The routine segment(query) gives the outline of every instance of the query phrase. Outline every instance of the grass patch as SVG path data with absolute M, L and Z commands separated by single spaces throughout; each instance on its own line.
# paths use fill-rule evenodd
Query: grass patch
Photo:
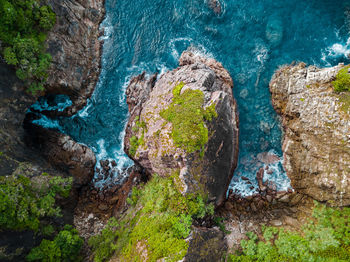
M 189 235 L 193 219 L 202 218 L 207 214 L 213 214 L 214 210 L 213 205 L 206 205 L 204 200 L 199 196 L 189 195 L 185 197 L 178 191 L 174 181 L 174 177 L 163 178 L 155 176 L 141 189 L 135 189 L 129 202 L 134 207 L 129 209 L 129 215 L 118 221 L 112 218 L 103 230 L 101 234 L 90 238 L 89 242 L 94 252 L 94 261 L 99 262 L 105 261 L 114 254 L 124 261 L 156 261 L 162 258 L 166 258 L 166 261 L 177 261 L 182 259 L 185 255 L 188 248 L 188 243 L 184 240 Z M 145 245 L 147 252 L 147 258 L 141 256 L 139 249 L 139 245 Z
M 206 109 L 203 108 L 204 98 L 203 91 L 187 89 L 181 95 L 182 88 L 186 85 L 182 82 L 174 86 L 173 93 L 174 97 L 172 102 L 167 109 L 160 112 L 160 116 L 167 121 L 172 123 L 172 131 L 171 136 L 176 146 L 185 150 L 189 153 L 191 153 L 202 149 L 208 141 L 208 131 L 204 121 L 211 121 L 213 117 L 218 117 L 215 108 L 215 104 L 213 104 Z
M 233 262 L 240 261 L 318 261 L 332 261 L 337 262 L 344 261 L 350 261 L 350 208 L 336 209 L 338 208 L 330 208 L 320 204 L 316 203 L 313 213 L 313 220 L 304 225 L 301 232 L 290 232 L 283 229 L 271 227 L 262 227 L 263 235 L 260 241 L 255 233 L 249 232 L 247 235 L 249 239 L 241 241 L 242 251 L 234 255 L 229 255 L 229 261 Z
M 135 124 L 132 129 L 133 134 L 134 133 L 138 133 L 141 128 L 141 135 L 139 138 L 136 136 L 135 135 L 130 138 L 130 143 L 129 154 L 133 157 L 134 157 L 136 153 L 139 146 L 144 146 L 145 142 L 144 141 L 144 133 L 147 129 L 146 124 L 144 121 L 139 121 L 139 119 L 137 116 L 135 119 Z
M 334 91 L 338 92 L 349 91 L 350 91 L 350 75 L 348 72 L 350 66 L 347 66 L 345 67 L 339 71 L 336 77 L 336 80 L 332 82 L 334 89 Z

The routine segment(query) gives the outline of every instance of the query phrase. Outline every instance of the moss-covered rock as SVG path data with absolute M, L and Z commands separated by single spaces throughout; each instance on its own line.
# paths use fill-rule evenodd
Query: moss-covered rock
M 156 75 L 146 80 L 145 73 L 133 79 L 127 90 L 127 101 L 129 106 L 130 118 L 126 128 L 125 145 L 125 151 L 134 161 L 140 165 L 150 174 L 156 173 L 162 176 L 178 173 L 178 181 L 183 193 L 199 193 L 217 204 L 222 202 L 237 162 L 238 150 L 238 117 L 236 113 L 236 104 L 232 94 L 233 83 L 229 74 L 222 65 L 213 59 L 204 58 L 189 52 L 184 52 L 179 61 L 179 67 L 162 75 L 157 79 Z

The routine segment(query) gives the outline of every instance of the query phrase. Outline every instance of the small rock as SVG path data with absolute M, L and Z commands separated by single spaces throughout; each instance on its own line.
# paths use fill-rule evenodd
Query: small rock
M 271 203 L 272 199 L 273 198 L 269 195 L 267 195 L 266 198 L 269 203 Z
M 289 203 L 292 207 L 293 206 L 297 204 L 302 200 L 303 196 L 304 195 L 299 194 L 295 194 L 294 197 L 293 195 Z
M 291 226 L 296 228 L 300 228 L 301 225 L 300 224 L 298 220 L 288 216 L 285 216 L 284 219 L 284 223 Z
M 250 208 L 251 206 L 251 208 L 255 213 L 257 210 L 257 209 L 254 203 L 251 203 Z
M 101 204 L 97 207 L 102 211 L 104 211 L 108 210 L 108 206 L 105 204 Z
M 225 205 L 225 209 L 229 211 L 233 209 L 233 206 L 231 202 L 227 201 L 226 200 L 224 207 Z
M 246 181 L 250 179 L 244 176 L 241 176 L 241 179 Z
M 285 195 L 280 198 L 279 199 L 280 202 L 287 203 L 289 202 L 289 195 L 287 194 Z
M 117 164 L 115 160 L 112 160 L 111 163 L 112 167 L 118 166 L 117 165 Z
M 271 220 L 270 223 L 271 225 L 276 227 L 281 226 L 282 226 L 283 222 L 282 224 L 282 221 L 278 220 Z

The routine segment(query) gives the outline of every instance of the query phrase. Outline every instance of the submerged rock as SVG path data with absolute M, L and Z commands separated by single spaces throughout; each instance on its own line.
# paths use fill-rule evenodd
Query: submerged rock
M 209 7 L 214 11 L 214 13 L 218 15 L 222 13 L 222 8 L 221 4 L 219 0 L 209 0 L 208 3 Z
M 272 47 L 276 47 L 277 46 L 281 43 L 283 36 L 283 26 L 282 21 L 279 17 L 275 16 L 271 16 L 268 21 L 266 27 L 266 37 L 272 46 Z
M 189 52 L 184 52 L 179 60 L 180 64 L 178 68 L 161 75 L 157 81 L 155 76 L 147 80 L 144 74 L 137 77 L 132 80 L 127 90 L 127 102 L 129 106 L 130 118 L 126 128 L 125 142 L 125 151 L 130 157 L 150 174 L 156 173 L 162 176 L 175 176 L 183 193 L 198 193 L 209 196 L 209 200 L 213 201 L 217 204 L 221 204 L 237 163 L 238 151 L 238 117 L 236 111 L 236 103 L 232 94 L 233 83 L 229 74 L 222 65 L 213 59 L 204 58 Z
M 349 112 L 344 112 L 343 101 L 350 94 L 336 94 L 333 90 L 332 82 L 338 71 L 344 66 L 341 64 L 331 68 L 320 69 L 313 66 L 307 67 L 302 63 L 295 66 L 285 66 L 275 73 L 270 83 L 270 90 L 272 94 L 272 100 L 275 110 L 282 116 L 284 131 L 283 147 L 284 165 L 286 171 L 291 180 L 293 188 L 298 192 L 306 194 L 319 201 L 327 201 L 331 204 L 338 206 L 350 205 L 350 121 Z

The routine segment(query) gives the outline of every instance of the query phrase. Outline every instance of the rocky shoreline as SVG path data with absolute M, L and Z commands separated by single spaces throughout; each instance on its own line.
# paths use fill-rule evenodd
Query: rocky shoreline
M 341 97 L 333 92 L 332 82 L 343 65 L 322 69 L 302 64 L 286 66 L 276 71 L 270 83 L 273 106 L 282 119 L 284 131 L 283 147 L 284 167 L 291 181 L 294 190 L 277 191 L 276 186 L 264 179 L 264 170 L 260 169 L 256 175 L 260 193 L 243 198 L 230 191 L 225 195 L 238 160 L 239 123 L 236 103 L 232 93 L 233 82 L 227 70 L 217 61 L 185 51 L 180 58 L 178 68 L 160 75 L 148 76 L 144 73 L 132 79 L 126 92 L 130 115 L 124 140 L 126 152 L 137 164 L 125 172 L 127 176 L 101 188 L 93 186 L 91 182 L 95 173 L 96 158 L 91 149 L 74 141 L 71 137 L 33 124 L 30 113 L 25 116 L 27 110 L 37 97 L 31 97 L 25 93 L 23 83 L 16 78 L 14 70 L 0 61 L 0 176 L 9 176 L 20 173 L 38 177 L 43 173 L 74 178 L 74 186 L 68 201 L 60 200 L 60 204 L 64 210 L 64 216 L 58 223 L 73 223 L 84 239 L 100 233 L 109 218 L 114 217 L 120 218 L 126 215 L 131 206 L 127 201 L 133 189 L 146 183 L 155 173 L 162 177 L 172 177 L 182 195 L 200 195 L 208 204 L 214 204 L 216 215 L 223 218 L 222 224 L 230 233 L 218 228 L 211 216 L 193 222 L 188 240 L 189 248 L 184 261 L 220 261 L 223 255 L 234 248 L 239 248 L 240 240 L 245 239 L 248 231 L 260 232 L 261 223 L 277 227 L 283 226 L 296 230 L 310 217 L 314 199 L 332 206 L 350 206 L 350 135 L 349 113 L 342 111 Z M 48 0 L 57 15 L 57 22 L 47 40 L 48 50 L 53 58 L 45 94 L 67 94 L 73 103 L 63 111 L 45 112 L 50 115 L 71 116 L 85 106 L 95 87 L 99 77 L 102 47 L 100 24 L 104 18 L 104 0 L 66 0 L 60 1 Z M 0 238 L 0 249 L 11 239 L 11 251 L 25 238 L 25 252 L 42 241 L 32 233 L 5 231 Z M 101 160 L 95 182 L 115 177 L 115 161 Z M 192 133 L 182 127 L 176 132 L 177 108 L 185 104 L 180 118 L 196 125 Z M 217 16 L 223 11 L 219 0 L 211 0 L 207 2 Z M 84 252 L 85 261 L 92 261 L 91 251 L 85 240 Z M 188 96 L 199 102 L 194 106 Z M 275 162 L 276 156 L 264 156 Z M 185 112 L 189 107 L 194 112 Z M 188 142 L 192 140 L 197 142 L 193 145 Z

